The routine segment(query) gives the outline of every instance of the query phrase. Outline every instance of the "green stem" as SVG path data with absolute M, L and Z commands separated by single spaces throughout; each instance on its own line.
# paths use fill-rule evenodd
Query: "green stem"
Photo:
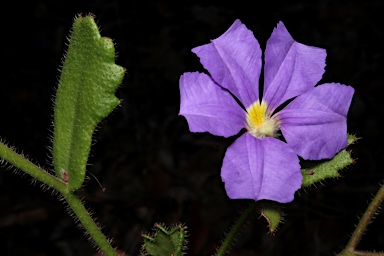
M 48 173 L 25 158 L 11 149 L 1 142 L 0 143 L 0 157 L 14 166 L 28 174 L 34 178 L 56 190 L 60 192 L 74 212 L 82 224 L 85 229 L 103 252 L 109 256 L 117 256 L 117 254 L 106 238 L 102 233 L 99 228 L 90 216 L 88 211 L 87 211 L 82 203 L 75 194 L 68 190 L 67 184 L 56 177 Z
M 37 166 L 21 155 L 17 153 L 7 146 L 0 141 L 0 157 L 14 166 L 28 174 L 34 178 L 47 185 L 55 189 L 61 193 L 65 192 L 67 190 L 66 183 L 65 183 L 56 177 L 50 174 L 41 168 Z
M 348 243 L 343 251 L 338 256 L 357 255 L 370 255 L 383 256 L 384 254 L 383 252 L 370 252 L 356 251 L 356 248 L 361 239 L 363 234 L 371 220 L 379 208 L 381 204 L 384 199 L 384 184 L 383 184 L 371 202 L 363 215 L 360 220 Z
M 70 192 L 63 194 L 63 196 L 86 230 L 102 251 L 108 256 L 118 256 L 114 249 L 103 234 L 100 229 L 89 214 L 81 201 L 77 196 Z
M 257 206 L 256 202 L 252 202 L 249 206 L 236 222 L 228 234 L 221 246 L 217 252 L 216 256 L 221 256 L 225 255 L 232 242 L 239 230 L 249 218 L 254 211 L 256 210 L 256 206 Z

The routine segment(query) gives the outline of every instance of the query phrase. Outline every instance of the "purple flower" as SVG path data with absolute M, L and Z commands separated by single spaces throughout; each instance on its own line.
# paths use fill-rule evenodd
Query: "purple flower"
M 251 199 L 256 200 L 267 199 L 283 203 L 292 201 L 296 190 L 300 188 L 302 181 L 298 155 L 304 159 L 316 160 L 333 157 L 336 153 L 347 146 L 347 131 L 346 118 L 354 91 L 352 87 L 335 83 L 327 83 L 314 87 L 321 78 L 324 72 L 326 53 L 324 49 L 304 45 L 294 41 L 282 22 L 277 25 L 267 43 L 265 53 L 263 96 L 259 87 L 262 53 L 259 45 L 252 32 L 237 19 L 232 26 L 222 35 L 208 44 L 197 47 L 192 50 L 199 58 L 205 69 L 209 71 L 211 76 L 199 72 L 185 73 L 180 77 L 180 88 L 181 98 L 180 115 L 186 116 L 191 132 L 208 132 L 215 135 L 227 137 L 235 135 L 244 127 L 248 131 L 243 134 L 227 149 L 223 162 L 221 174 L 228 196 L 233 199 Z M 295 98 L 282 109 L 277 108 L 291 98 Z M 279 129 L 287 142 L 277 139 Z M 237 102 L 241 102 L 241 107 Z

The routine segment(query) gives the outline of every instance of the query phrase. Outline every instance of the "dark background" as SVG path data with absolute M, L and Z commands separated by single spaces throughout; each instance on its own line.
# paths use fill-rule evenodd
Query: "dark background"
M 118 55 L 116 63 L 127 68 L 127 74 L 116 94 L 124 102 L 100 126 L 95 136 L 96 143 L 92 148 L 88 183 L 79 192 L 102 225 L 107 236 L 114 238 L 114 245 L 132 255 L 138 255 L 142 232 L 149 232 L 155 222 L 162 222 L 172 226 L 179 222 L 187 224 L 189 232 L 188 255 L 211 255 L 235 218 L 248 204 L 248 200 L 228 200 L 220 178 L 220 167 L 225 150 L 233 140 L 210 135 L 189 133 L 185 118 L 178 116 L 179 104 L 178 78 L 185 71 L 204 71 L 198 59 L 190 50 L 219 36 L 238 18 L 253 31 L 263 50 L 267 40 L 278 21 L 282 20 L 295 40 L 302 43 L 325 48 L 328 52 L 326 71 L 321 82 L 337 82 L 353 86 L 356 90 L 348 120 L 349 131 L 363 138 L 350 149 L 357 163 L 342 172 L 343 178 L 327 181 L 322 185 L 298 192 L 294 202 L 284 205 L 285 220 L 275 235 L 268 235 L 266 221 L 258 216 L 244 230 L 233 247 L 232 255 L 332 255 L 343 248 L 360 216 L 383 180 L 383 139 L 379 122 L 384 110 L 383 91 L 383 63 L 384 29 L 379 25 L 384 8 L 382 1 L 304 1 L 255 1 L 256 6 L 251 6 L 248 1 L 180 1 L 176 4 L 164 1 L 35 1 L 3 1 L 1 9 L 1 36 L 0 135 L 8 144 L 16 147 L 34 161 L 49 169 L 49 152 L 53 106 L 52 99 L 59 76 L 58 68 L 65 49 L 70 28 L 75 14 L 93 12 L 103 35 L 114 39 Z M 0 169 L 0 255 L 92 255 L 95 251 L 55 196 L 41 190 L 38 185 L 31 186 L 31 179 L 25 175 L 16 175 L 5 167 Z M 383 215 L 378 215 L 357 248 L 371 250 L 384 250 Z M 106 190 L 102 191 L 94 175 Z

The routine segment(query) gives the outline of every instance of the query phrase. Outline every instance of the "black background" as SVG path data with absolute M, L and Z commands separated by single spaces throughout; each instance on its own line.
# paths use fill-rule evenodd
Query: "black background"
M 298 192 L 294 202 L 284 205 L 285 220 L 275 235 L 267 234 L 267 222 L 261 218 L 256 218 L 243 230 L 232 250 L 233 255 L 330 255 L 341 250 L 348 240 L 354 226 L 383 179 L 383 138 L 379 124 L 384 108 L 383 91 L 383 63 L 384 29 L 379 25 L 384 8 L 382 1 L 264 1 L 255 1 L 255 7 L 247 1 L 179 1 L 175 3 L 163 1 L 35 1 L 2 3 L 1 27 L 0 135 L 3 140 L 16 147 L 34 161 L 49 169 L 49 151 L 53 105 L 52 100 L 59 74 L 58 70 L 73 19 L 76 14 L 94 12 L 102 35 L 114 39 L 118 56 L 116 63 L 127 69 L 127 74 L 116 94 L 124 102 L 99 127 L 92 150 L 87 184 L 79 192 L 102 225 L 107 236 L 114 238 L 114 245 L 132 255 L 138 255 L 142 232 L 149 232 L 155 222 L 162 222 L 172 226 L 180 221 L 188 226 L 189 236 L 188 255 L 211 255 L 235 218 L 248 204 L 248 200 L 228 200 L 220 178 L 221 163 L 225 150 L 234 138 L 225 139 L 207 134 L 190 134 L 185 118 L 178 116 L 179 104 L 178 78 L 185 71 L 204 71 L 197 58 L 190 50 L 219 36 L 238 18 L 252 31 L 263 49 L 274 27 L 281 19 L 296 41 L 327 49 L 326 71 L 321 82 L 337 82 L 353 86 L 356 91 L 348 118 L 348 130 L 363 138 L 350 148 L 357 163 L 342 172 L 343 178 L 327 181 L 322 185 Z M 2 166 L 0 173 L 0 255 L 92 255 L 95 251 L 56 197 L 44 192 L 25 175 L 16 175 Z M 378 215 L 357 248 L 371 250 L 384 250 L 383 215 Z M 104 193 L 93 176 L 106 188 Z

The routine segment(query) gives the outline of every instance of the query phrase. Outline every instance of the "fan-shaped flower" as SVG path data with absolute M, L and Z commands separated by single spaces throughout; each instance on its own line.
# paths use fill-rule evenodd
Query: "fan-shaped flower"
M 186 117 L 191 132 L 208 132 L 215 135 L 227 137 L 238 134 L 243 127 L 247 132 L 243 134 L 227 149 L 223 162 L 221 174 L 228 196 L 233 199 L 246 198 L 256 200 L 266 199 L 284 203 L 293 200 L 295 191 L 300 188 L 302 181 L 298 155 L 304 159 L 317 160 L 332 157 L 347 145 L 347 131 L 346 118 L 354 91 L 352 87 L 334 83 L 328 83 L 316 86 L 324 72 L 326 53 L 324 49 L 304 45 L 295 41 L 288 32 L 282 22 L 278 23 L 266 45 L 264 72 L 264 83 L 262 97 L 259 85 L 259 80 L 262 64 L 262 54 L 259 44 L 251 32 L 238 20 L 222 35 L 208 44 L 197 47 L 192 50 L 199 58 L 204 67 L 211 75 L 195 72 L 184 73 L 180 79 L 180 89 L 181 97 L 180 114 Z M 278 107 L 290 99 L 294 99 L 280 110 Z M 278 140 L 280 130 L 286 142 Z

